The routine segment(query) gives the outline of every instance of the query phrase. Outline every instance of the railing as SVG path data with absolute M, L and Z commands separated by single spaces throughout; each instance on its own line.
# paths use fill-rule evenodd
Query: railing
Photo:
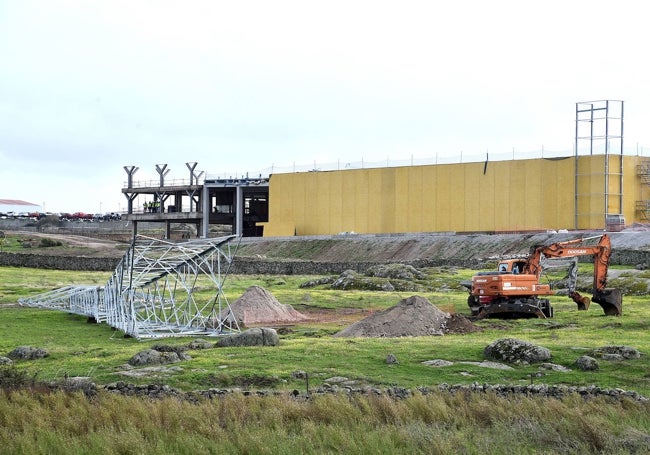
M 164 187 L 182 186 L 199 185 L 203 185 L 203 179 L 195 179 L 191 184 L 189 179 L 165 179 L 164 183 Z M 160 179 L 154 179 L 150 180 L 144 180 L 132 181 L 132 186 L 129 188 L 161 187 L 160 183 Z M 123 182 L 123 187 L 129 189 L 128 182 Z
M 545 158 L 545 159 L 562 158 L 570 158 L 574 156 L 574 150 L 550 150 L 542 148 L 534 151 L 522 152 L 513 150 L 509 152 L 489 152 L 478 154 L 464 153 L 452 154 L 437 154 L 427 157 L 418 157 L 412 156 L 406 159 L 392 159 L 388 157 L 381 160 L 367 160 L 363 158 L 359 161 L 338 160 L 334 162 L 314 162 L 306 164 L 272 165 L 254 172 L 228 171 L 212 174 L 204 174 L 205 177 L 194 182 L 198 185 L 203 184 L 205 180 L 228 179 L 246 179 L 267 178 L 272 174 L 342 170 L 365 169 L 376 168 L 465 163 L 492 161 L 502 161 Z M 624 155 L 650 156 L 650 148 L 644 151 L 643 147 L 637 145 L 624 151 Z M 147 187 L 160 187 L 159 180 L 150 180 L 146 181 L 134 181 L 132 188 Z M 182 180 L 165 180 L 165 186 L 181 186 L 190 184 L 188 179 Z

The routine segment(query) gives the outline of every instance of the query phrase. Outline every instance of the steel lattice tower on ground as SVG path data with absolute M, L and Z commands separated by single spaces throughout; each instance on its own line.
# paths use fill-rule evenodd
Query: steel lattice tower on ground
M 19 300 L 20 304 L 24 306 L 52 309 L 86 316 L 100 323 L 105 323 L 135 338 L 154 338 L 180 336 L 216 336 L 240 331 L 236 318 L 232 316 L 232 311 L 223 291 L 224 282 L 234 257 L 230 242 L 237 236 L 191 240 L 178 243 L 136 234 L 130 247 L 104 287 L 75 285 L 62 288 Z M 203 298 L 197 298 L 197 289 Z

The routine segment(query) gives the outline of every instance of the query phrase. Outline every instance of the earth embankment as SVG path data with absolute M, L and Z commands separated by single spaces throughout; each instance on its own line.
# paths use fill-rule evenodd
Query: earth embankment
M 447 266 L 478 267 L 487 262 L 506 257 L 527 256 L 532 247 L 581 238 L 598 237 L 601 233 L 570 232 L 566 233 L 509 234 L 441 234 L 355 235 L 320 237 L 244 238 L 238 248 L 237 262 L 251 270 L 257 268 L 283 269 L 300 273 L 305 269 L 311 267 L 318 269 L 317 273 L 328 272 L 334 273 L 349 269 L 363 271 L 370 266 L 379 263 L 400 262 L 418 267 Z M 632 232 L 609 233 L 612 240 L 612 251 L 611 264 L 646 267 L 650 264 L 650 232 L 642 231 Z M 270 262 L 276 265 L 263 265 Z M 581 260 L 589 261 L 588 257 Z
M 404 263 L 417 267 L 450 266 L 477 268 L 488 262 L 506 257 L 527 256 L 532 246 L 543 245 L 579 238 L 598 237 L 601 233 L 595 232 L 571 232 L 563 233 L 507 234 L 452 234 L 434 233 L 379 235 L 345 235 L 310 237 L 246 238 L 233 242 L 237 249 L 230 273 L 280 274 L 311 274 L 340 273 L 346 270 L 364 271 L 374 265 L 384 263 Z M 54 260 L 49 250 L 32 249 L 19 253 L 0 253 L 0 265 L 85 270 L 112 270 L 124 253 L 125 244 L 121 250 L 104 242 L 94 251 L 95 242 L 85 242 L 85 252 L 77 251 L 72 255 L 59 254 Z M 609 233 L 612 240 L 612 251 L 611 264 L 643 268 L 650 267 L 650 231 Z M 62 241 L 68 242 L 72 236 L 61 236 Z M 44 234 L 57 239 L 58 234 Z M 590 257 L 584 257 L 580 260 L 589 261 Z

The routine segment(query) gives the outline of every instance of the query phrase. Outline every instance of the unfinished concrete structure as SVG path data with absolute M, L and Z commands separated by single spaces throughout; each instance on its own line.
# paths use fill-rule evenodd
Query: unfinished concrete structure
M 139 168 L 135 166 L 124 166 L 128 179 L 125 187 L 122 191 L 128 201 L 126 219 L 133 223 L 134 234 L 138 234 L 138 223 L 164 223 L 166 238 L 171 238 L 172 225 L 193 225 L 195 234 L 201 237 L 208 237 L 210 225 L 221 225 L 230 226 L 231 233 L 240 236 L 262 236 L 262 227 L 259 223 L 268 222 L 268 199 L 269 179 L 260 177 L 220 178 L 204 176 L 204 172 L 196 172 L 197 162 L 188 162 L 189 179 L 173 180 L 166 179 L 169 170 L 166 164 L 156 165 L 156 170 L 159 175 L 159 181 L 138 181 L 133 178 Z M 140 204 L 133 204 L 137 200 Z

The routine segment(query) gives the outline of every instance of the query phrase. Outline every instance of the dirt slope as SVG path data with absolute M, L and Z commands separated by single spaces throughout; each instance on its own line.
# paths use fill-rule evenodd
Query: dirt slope
M 237 257 L 328 262 L 400 262 L 413 263 L 419 261 L 430 263 L 473 266 L 486 260 L 527 254 L 532 246 L 546 244 L 583 237 L 597 236 L 600 232 L 572 232 L 568 233 L 508 234 L 456 234 L 434 233 L 380 235 L 346 235 L 306 237 L 260 238 L 243 238 L 237 252 Z M 122 257 L 126 245 L 116 242 L 75 235 L 47 234 L 32 232 L 21 233 L 35 238 L 47 237 L 64 242 L 66 248 L 37 251 L 42 254 L 72 254 L 101 257 Z M 610 233 L 613 249 L 612 264 L 636 265 L 645 263 L 650 266 L 650 230 L 631 230 L 627 232 Z
M 272 259 L 298 259 L 310 261 L 338 262 L 345 261 L 374 262 L 408 262 L 432 260 L 442 262 L 455 263 L 459 265 L 476 263 L 491 259 L 521 255 L 526 256 L 532 246 L 546 244 L 578 238 L 596 236 L 601 233 L 577 232 L 570 233 L 512 234 L 444 234 L 359 235 L 311 237 L 262 238 L 244 238 L 238 250 L 238 256 Z M 611 233 L 613 253 L 612 264 L 634 265 L 644 262 L 650 263 L 650 232 L 646 231 Z

